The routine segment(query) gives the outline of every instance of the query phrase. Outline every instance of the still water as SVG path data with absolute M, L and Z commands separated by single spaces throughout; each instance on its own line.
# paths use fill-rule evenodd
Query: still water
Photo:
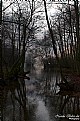
M 46 72 L 39 70 L 39 71 L 34 70 L 34 71 L 32 70 L 28 76 L 30 77 L 30 80 L 24 80 L 26 81 L 20 80 L 18 83 L 14 82 L 14 83 L 12 82 L 9 86 L 4 89 L 5 88 L 0 87 L 0 121 L 62 121 L 75 120 L 79 120 L 80 110 L 80 100 L 79 96 L 74 96 L 66 94 L 64 95 L 60 95 L 58 94 L 59 90 L 59 87 L 56 86 L 56 83 L 58 83 L 62 80 L 61 79 L 59 72 L 56 71 L 52 72 Z

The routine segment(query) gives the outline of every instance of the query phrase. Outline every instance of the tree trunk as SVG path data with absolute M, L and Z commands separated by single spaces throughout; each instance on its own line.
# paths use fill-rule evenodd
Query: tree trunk
M 3 75 L 2 70 L 2 0 L 0 2 L 0 77 L 1 79 Z
M 56 44 L 56 43 L 54 39 L 53 32 L 50 26 L 48 15 L 46 6 L 46 2 L 47 1 L 43 0 L 44 1 L 44 5 L 46 18 L 47 23 L 49 31 L 51 36 L 52 42 L 54 53 L 58 61 L 57 49 Z

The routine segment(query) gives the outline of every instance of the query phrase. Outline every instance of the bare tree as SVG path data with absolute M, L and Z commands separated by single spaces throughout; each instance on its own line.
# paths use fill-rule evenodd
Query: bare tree
M 1 79 L 3 75 L 2 71 L 3 73 L 2 66 L 2 0 L 0 2 L 0 77 Z

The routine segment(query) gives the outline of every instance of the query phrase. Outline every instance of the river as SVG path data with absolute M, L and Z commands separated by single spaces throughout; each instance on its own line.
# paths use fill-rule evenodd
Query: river
M 75 120 L 79 120 L 80 106 L 80 102 L 79 104 L 80 98 L 78 97 L 68 96 L 68 94 L 64 95 L 60 95 L 58 94 L 59 90 L 59 87 L 56 86 L 56 83 L 59 83 L 61 80 L 60 73 L 56 71 L 52 72 L 48 71 L 49 72 L 46 72 L 42 70 L 32 70 L 28 76 L 30 77 L 30 80 L 26 80 L 25 78 L 25 83 L 13 84 L 12 82 L 12 86 L 5 89 L 6 90 L 0 91 L 0 117 L 1 121 L 62 121 Z M 16 86 L 17 85 L 19 86 Z

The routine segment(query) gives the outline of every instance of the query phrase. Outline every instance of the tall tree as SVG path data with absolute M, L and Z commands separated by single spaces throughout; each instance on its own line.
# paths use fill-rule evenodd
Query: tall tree
M 44 2 L 44 6 L 46 18 L 47 23 L 49 31 L 51 36 L 53 47 L 54 53 L 57 59 L 58 59 L 57 50 L 56 44 L 53 33 L 52 29 L 50 25 L 48 16 L 47 9 L 46 2 L 47 1 L 43 0 Z
M 2 0 L 0 2 L 0 77 L 1 79 L 3 75 L 2 72 Z

